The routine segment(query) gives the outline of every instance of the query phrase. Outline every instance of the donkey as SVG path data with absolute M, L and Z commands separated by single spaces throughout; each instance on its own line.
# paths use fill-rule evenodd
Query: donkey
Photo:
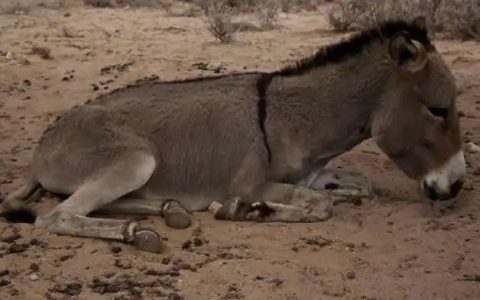
M 36 218 L 35 225 L 58 234 L 118 240 L 133 243 L 140 249 L 154 252 L 161 251 L 160 237 L 154 230 L 139 227 L 136 222 L 87 216 L 96 211 L 115 213 L 161 215 L 169 226 L 183 229 L 191 224 L 191 212 L 211 209 L 216 219 L 264 222 L 321 222 L 330 218 L 335 196 L 360 194 L 366 185 L 352 174 L 324 169 L 325 163 L 368 138 L 373 138 L 385 154 L 408 176 L 418 181 L 425 196 L 435 201 L 454 198 L 462 188 L 462 180 L 466 173 L 459 122 L 455 103 L 456 87 L 451 72 L 429 39 L 424 18 L 411 21 L 387 21 L 338 43 L 321 48 L 313 55 L 276 71 L 264 73 L 257 72 L 171 82 L 145 82 L 117 90 L 67 112 L 45 131 L 34 154 L 30 178 L 24 186 L 7 197 L 0 207 L 0 213 L 21 207 L 38 187 L 69 197 L 48 213 Z

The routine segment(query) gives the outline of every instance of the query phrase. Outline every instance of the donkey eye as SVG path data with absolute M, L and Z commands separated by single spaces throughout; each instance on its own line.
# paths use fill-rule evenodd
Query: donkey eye
M 437 117 L 440 117 L 444 119 L 447 118 L 448 114 L 448 108 L 442 107 L 430 107 L 428 108 L 431 114 Z

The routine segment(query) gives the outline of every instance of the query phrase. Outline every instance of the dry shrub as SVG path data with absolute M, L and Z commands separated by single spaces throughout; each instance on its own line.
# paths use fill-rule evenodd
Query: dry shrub
M 115 0 L 84 0 L 84 4 L 88 6 L 96 7 L 101 8 L 107 8 L 116 7 L 116 3 L 117 4 Z
M 363 0 L 341 0 L 336 3 L 328 13 L 328 20 L 333 29 L 340 32 L 352 30 L 356 30 L 372 26 L 388 19 L 397 19 L 410 20 L 421 15 L 426 17 L 428 26 L 431 28 L 432 32 L 443 32 L 452 37 L 459 37 L 465 39 L 480 39 L 480 0 L 405 0 L 401 1 L 391 0 L 371 0 L 367 3 Z
M 256 7 L 255 15 L 261 28 L 266 29 L 272 29 L 278 21 L 278 16 L 280 7 L 277 0 L 264 0 L 259 2 Z
M 8 1 L 1 1 L 0 4 L 0 12 L 3 14 L 11 14 L 26 13 L 30 12 L 30 11 L 34 5 L 33 1 L 23 0 L 14 0 Z
M 208 28 L 209 32 L 218 40 L 223 43 L 227 43 L 232 41 L 236 32 L 236 26 L 233 24 L 232 19 L 233 14 L 232 9 L 228 2 L 224 0 L 205 0 L 201 5 L 205 13 L 206 17 L 206 21 Z
M 315 11 L 320 5 L 325 3 L 326 2 L 331 2 L 331 0 L 278 0 L 282 12 L 288 13 L 291 12 L 298 12 L 304 10 L 311 11 Z
M 118 6 L 127 6 L 135 8 L 147 7 L 152 8 L 158 8 L 163 9 L 167 11 L 169 11 L 173 5 L 172 1 L 170 0 L 116 0 Z
M 101 8 L 105 8 L 126 7 L 139 8 L 144 7 L 165 9 L 163 10 L 169 11 L 173 4 L 171 0 L 84 0 L 84 4 L 89 6 Z
M 66 6 L 67 0 L 0 0 L 0 13 L 6 14 L 10 14 L 29 13 L 33 9 L 39 7 L 49 8 L 54 9 L 62 8 Z
M 438 16 L 438 29 L 443 31 L 451 37 L 458 37 L 462 39 L 473 39 L 480 40 L 480 0 L 445 0 L 441 10 L 440 16 Z

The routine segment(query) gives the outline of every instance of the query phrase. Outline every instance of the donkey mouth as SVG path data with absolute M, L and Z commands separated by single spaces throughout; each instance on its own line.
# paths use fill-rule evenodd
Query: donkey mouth
M 448 192 L 439 193 L 436 188 L 435 186 L 430 186 L 424 182 L 422 186 L 423 193 L 425 197 L 433 201 L 444 201 L 449 200 L 456 197 L 460 192 L 461 191 L 464 184 L 463 180 L 457 180 L 456 182 L 452 184 Z

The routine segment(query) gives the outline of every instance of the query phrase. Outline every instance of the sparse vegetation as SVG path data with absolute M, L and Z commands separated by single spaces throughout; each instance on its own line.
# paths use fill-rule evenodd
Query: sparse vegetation
M 116 1 L 114 0 L 84 0 L 84 4 L 89 6 L 103 8 L 111 7 L 115 7 L 116 5 Z
M 55 8 L 63 8 L 66 4 L 67 0 L 40 0 L 42 1 L 36 0 L 0 0 L 0 13 L 5 14 L 21 14 L 21 13 L 25 14 L 29 13 L 32 9 L 36 7 Z
M 458 37 L 462 39 L 473 39 L 480 40 L 480 0 L 446 0 L 443 8 L 442 6 L 441 15 L 439 21 L 438 27 L 452 37 Z
M 329 12 L 327 17 L 330 24 L 334 30 L 341 32 L 369 27 L 380 22 L 388 19 L 397 18 L 408 20 L 420 15 L 425 16 L 428 24 L 433 32 L 442 32 L 452 37 L 458 37 L 464 39 L 480 39 L 480 1 L 476 0 L 406 0 L 402 1 L 388 0 L 372 0 L 367 3 L 362 0 L 342 0 L 335 3 L 335 4 Z
M 303 10 L 312 11 L 316 10 L 320 5 L 325 3 L 326 2 L 331 2 L 331 0 L 278 0 L 282 12 L 288 13 L 289 12 L 294 12 Z
M 261 28 L 266 29 L 272 29 L 278 20 L 278 15 L 280 8 L 278 0 L 266 0 L 264 1 L 259 1 L 256 6 L 256 10 L 255 15 Z
M 170 0 L 84 0 L 84 4 L 90 6 L 102 8 L 127 7 L 126 6 L 134 8 L 148 7 L 151 8 L 158 8 L 163 9 L 168 12 L 174 3 Z
M 232 19 L 232 8 L 228 0 L 207 0 L 202 3 L 202 7 L 205 13 L 207 26 L 210 33 L 219 41 L 223 43 L 227 43 L 232 41 L 236 32 L 237 27 L 233 24 Z

